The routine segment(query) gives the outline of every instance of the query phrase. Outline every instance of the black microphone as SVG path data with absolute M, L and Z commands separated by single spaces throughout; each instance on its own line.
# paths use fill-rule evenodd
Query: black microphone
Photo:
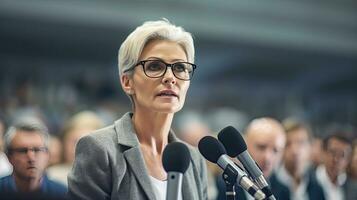
M 271 191 L 271 190 L 259 167 L 250 155 L 247 150 L 247 146 L 243 138 L 239 132 L 233 126 L 228 126 L 220 131 L 218 135 L 218 139 L 222 142 L 226 149 L 227 153 L 230 157 L 236 157 L 241 162 L 248 173 L 254 180 L 260 189 L 264 192 L 268 199 L 275 200 L 275 198 Z
M 198 147 L 200 152 L 205 158 L 211 162 L 215 163 L 224 170 L 228 169 L 229 167 L 231 171 L 234 171 L 237 176 L 236 178 L 236 182 L 245 190 L 256 199 L 263 199 L 265 198 L 265 194 L 259 189 L 255 187 L 254 183 L 247 177 L 246 173 L 236 166 L 234 162 L 226 155 L 226 151 L 223 145 L 215 138 L 211 136 L 204 136 L 199 142 Z
M 187 146 L 185 144 L 178 142 L 173 142 L 168 144 L 165 148 L 163 152 L 162 162 L 164 168 L 167 173 L 167 178 L 168 182 L 167 185 L 166 200 L 178 200 L 179 195 L 182 191 L 182 181 L 183 175 L 189 166 L 191 158 L 191 156 Z

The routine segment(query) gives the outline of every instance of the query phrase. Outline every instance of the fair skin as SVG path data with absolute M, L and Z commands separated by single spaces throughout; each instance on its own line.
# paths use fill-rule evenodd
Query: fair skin
M 72 164 L 74 160 L 75 156 L 75 151 L 76 145 L 80 138 L 89 134 L 89 133 L 94 130 L 91 128 L 80 127 L 82 128 L 77 128 L 70 130 L 69 131 L 66 135 L 64 139 L 64 162 L 68 164 Z
M 5 130 L 4 131 L 5 128 L 1 120 L 0 122 L 0 151 L 2 151 L 3 145 L 3 139 L 2 139 L 4 134 Z
M 353 152 L 351 157 L 350 166 L 350 174 L 351 178 L 357 180 L 357 145 L 354 145 Z
M 149 175 L 160 180 L 166 180 L 166 173 L 162 165 L 162 154 L 165 147 L 168 143 L 168 135 L 175 112 L 179 111 L 182 107 L 185 101 L 186 94 L 189 87 L 189 81 L 184 81 L 176 78 L 169 67 L 163 77 L 157 78 L 150 78 L 145 75 L 142 66 L 135 67 L 133 76 L 123 75 L 121 78 L 122 87 L 126 93 L 132 95 L 135 108 L 132 119 L 140 144 L 141 149 Z M 180 61 L 187 61 L 187 57 L 183 48 L 178 44 L 174 42 L 163 40 L 155 40 L 146 44 L 138 60 L 156 59 L 160 59 L 167 63 L 172 63 Z M 176 93 L 178 96 L 164 95 L 159 95 L 163 91 L 170 91 Z
M 338 176 L 346 170 L 349 161 L 351 150 L 351 146 L 347 143 L 343 141 L 336 138 L 330 138 L 327 144 L 327 149 L 324 150 L 322 156 L 323 154 L 323 162 L 326 168 L 327 173 L 331 181 L 332 182 L 337 185 L 337 180 Z
M 50 157 L 49 161 L 49 165 L 54 165 L 60 163 L 62 158 L 62 151 L 63 149 L 61 141 L 56 137 L 53 137 L 50 139 L 49 150 Z
M 311 161 L 314 166 L 318 166 L 322 163 L 323 159 L 321 155 L 322 153 L 322 140 L 319 138 L 315 138 L 313 141 L 312 145 L 310 146 L 312 146 L 311 153 Z
M 287 141 L 286 146 L 283 157 L 285 167 L 288 172 L 292 177 L 294 180 L 295 184 L 294 184 L 297 189 L 298 184 L 299 185 L 306 168 L 308 164 L 310 159 L 310 155 L 311 145 L 309 140 L 309 136 L 307 130 L 306 130 L 302 128 L 291 131 L 287 135 Z
M 245 138 L 247 145 L 248 150 L 252 157 L 257 162 L 263 173 L 265 177 L 269 177 L 274 169 L 279 163 L 281 159 L 283 150 L 285 145 L 285 133 L 281 125 L 277 121 L 265 118 L 253 121 L 249 126 L 245 134 Z
M 24 192 L 28 192 L 35 191 L 39 189 L 41 184 L 41 180 L 49 159 L 49 155 L 47 151 L 41 152 L 27 151 L 27 153 L 14 152 L 9 153 L 9 160 L 13 167 L 13 176 L 18 190 Z M 45 147 L 44 140 L 39 133 L 35 132 L 21 131 L 17 131 L 11 143 L 11 149 L 28 148 L 41 147 Z

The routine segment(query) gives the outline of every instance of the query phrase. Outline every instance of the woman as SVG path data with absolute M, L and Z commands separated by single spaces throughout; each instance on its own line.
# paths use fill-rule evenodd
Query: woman
M 166 144 L 178 140 L 170 129 L 175 112 L 179 111 L 183 106 L 188 88 L 195 69 L 193 40 L 191 34 L 165 20 L 147 22 L 132 32 L 120 47 L 118 59 L 121 85 L 125 93 L 130 97 L 133 107 L 133 113 L 127 113 L 119 119 L 113 125 L 97 131 L 81 139 L 77 144 L 75 161 L 72 171 L 68 176 L 69 194 L 70 199 L 131 199 L 135 200 L 148 199 L 165 199 L 165 187 L 167 175 L 162 166 L 162 154 Z M 196 150 L 190 147 L 191 159 L 190 166 L 184 175 L 182 189 L 182 200 L 207 199 L 206 170 L 205 162 Z

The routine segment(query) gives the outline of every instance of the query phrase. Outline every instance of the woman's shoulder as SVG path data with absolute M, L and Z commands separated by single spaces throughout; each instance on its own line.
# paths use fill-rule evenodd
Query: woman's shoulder
M 111 125 L 110 125 L 100 129 L 94 131 L 88 135 L 89 137 L 94 138 L 100 141 L 109 141 L 116 137 L 115 125 L 113 124 Z
M 110 125 L 101 129 L 96 130 L 83 137 L 79 140 L 78 145 L 84 146 L 88 146 L 95 147 L 95 146 L 102 147 L 108 147 L 112 146 L 116 144 L 116 134 L 115 130 L 114 125 Z

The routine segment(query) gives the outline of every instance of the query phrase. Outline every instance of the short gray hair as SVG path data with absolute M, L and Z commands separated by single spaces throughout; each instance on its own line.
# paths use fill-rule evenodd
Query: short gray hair
M 13 140 L 13 139 L 18 131 L 34 132 L 39 134 L 44 140 L 45 147 L 48 147 L 49 141 L 49 135 L 48 128 L 39 120 L 35 118 L 25 118 L 17 121 L 11 126 L 10 126 L 8 130 L 4 136 L 4 151 L 8 156 L 9 152 L 10 147 L 11 149 L 11 144 Z
M 173 25 L 166 19 L 155 21 L 148 21 L 143 24 L 135 29 L 126 39 L 122 44 L 119 50 L 118 59 L 118 63 L 119 75 L 122 76 L 124 71 L 132 67 L 137 63 L 142 51 L 147 43 L 153 40 L 166 40 L 176 42 L 181 45 L 185 52 L 187 57 L 188 61 L 194 63 L 194 47 L 192 35 L 181 27 Z M 127 73 L 131 75 L 133 73 L 128 71 Z

